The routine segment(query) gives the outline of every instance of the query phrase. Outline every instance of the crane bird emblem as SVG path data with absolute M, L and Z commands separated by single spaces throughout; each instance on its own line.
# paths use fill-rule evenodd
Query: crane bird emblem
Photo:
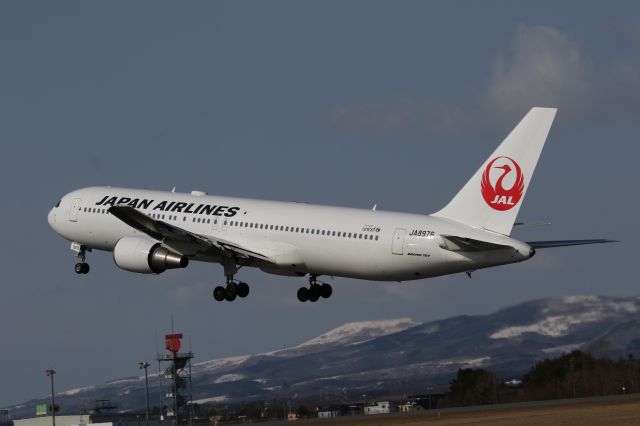
M 481 184 L 481 189 L 482 195 L 486 203 L 492 208 L 499 211 L 506 211 L 517 205 L 523 195 L 525 186 L 523 173 L 518 163 L 509 157 L 503 156 L 495 158 L 488 163 L 482 177 Z M 492 170 L 502 170 L 498 177 L 498 173 L 493 173 L 494 183 L 492 183 L 491 175 Z M 504 188 L 506 184 L 509 188 Z

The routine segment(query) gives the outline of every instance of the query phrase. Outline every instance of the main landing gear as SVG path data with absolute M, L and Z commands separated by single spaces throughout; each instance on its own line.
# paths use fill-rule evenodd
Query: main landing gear
M 225 300 L 230 302 L 235 300 L 238 297 L 243 298 L 247 297 L 250 291 L 248 284 L 234 279 L 234 275 L 240 269 L 236 263 L 234 258 L 229 258 L 224 262 L 222 263 L 227 282 L 226 286 L 217 286 L 213 292 L 213 298 L 217 301 L 221 301 Z
M 221 286 L 217 286 L 213 292 L 213 296 L 216 301 L 221 301 L 226 300 L 230 302 L 235 300 L 237 296 L 238 297 L 243 298 L 247 297 L 250 291 L 249 285 L 247 283 L 236 280 L 233 279 L 233 276 L 227 276 L 227 282 L 226 287 Z
M 90 271 L 90 267 L 88 263 L 86 263 L 86 254 L 87 248 L 83 245 L 77 245 L 77 243 L 72 243 L 71 250 L 77 251 L 77 255 L 79 262 L 75 264 L 74 271 L 75 269 L 76 274 L 86 274 Z
M 332 294 L 332 287 L 328 284 L 317 280 L 317 275 L 312 275 L 309 277 L 309 281 L 310 285 L 309 288 L 303 287 L 300 288 L 297 293 L 297 297 L 300 302 L 305 302 L 307 301 L 314 302 L 318 301 L 320 297 L 325 298 L 329 298 Z

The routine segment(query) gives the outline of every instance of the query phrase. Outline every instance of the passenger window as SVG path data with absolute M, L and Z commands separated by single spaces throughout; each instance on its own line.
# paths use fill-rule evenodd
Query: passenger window
M 378 240 L 378 236 L 376 234 L 375 238 L 376 242 Z
M 362 239 L 362 234 L 359 234 L 359 239 Z

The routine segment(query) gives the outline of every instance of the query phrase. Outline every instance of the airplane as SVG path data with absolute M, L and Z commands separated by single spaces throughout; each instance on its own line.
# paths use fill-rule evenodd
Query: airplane
M 332 285 L 317 279 L 324 276 L 400 282 L 463 272 L 469 274 L 480 269 L 530 260 L 542 248 L 613 242 L 603 239 L 522 242 L 510 236 L 539 157 L 558 109 L 536 107 L 531 109 L 456 195 L 444 208 L 430 215 L 316 205 L 311 204 L 213 196 L 201 191 L 181 193 L 102 186 L 78 189 L 63 196 L 48 213 L 48 222 L 54 231 L 69 241 L 79 260 L 75 267 L 76 274 L 89 273 L 86 253 L 94 249 L 112 252 L 115 264 L 122 269 L 136 273 L 159 274 L 169 269 L 185 268 L 191 260 L 222 264 L 227 283 L 213 289 L 213 299 L 230 301 L 249 295 L 249 285 L 235 278 L 241 267 L 256 267 L 267 273 L 296 277 L 308 277 L 309 286 L 298 288 L 297 297 L 302 303 L 332 296 Z

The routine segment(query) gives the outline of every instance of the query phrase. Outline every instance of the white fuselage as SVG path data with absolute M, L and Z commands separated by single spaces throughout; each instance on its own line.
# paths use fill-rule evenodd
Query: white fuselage
M 255 260 L 245 265 L 262 268 L 265 272 L 287 275 L 327 275 L 385 281 L 405 281 L 467 271 L 526 260 L 532 256 L 530 247 L 526 244 L 503 235 L 433 216 L 314 205 L 298 203 L 211 196 L 195 192 L 191 194 L 110 187 L 92 187 L 77 190 L 65 195 L 56 207 L 49 212 L 48 221 L 52 228 L 67 240 L 95 249 L 112 251 L 120 238 L 143 234 L 107 212 L 110 206 L 126 204 L 153 218 L 197 234 L 228 240 L 271 256 L 272 262 Z M 470 252 L 453 251 L 442 247 L 442 235 L 455 235 L 510 246 L 504 249 Z M 185 252 L 193 260 L 220 262 L 221 258 L 214 255 Z

